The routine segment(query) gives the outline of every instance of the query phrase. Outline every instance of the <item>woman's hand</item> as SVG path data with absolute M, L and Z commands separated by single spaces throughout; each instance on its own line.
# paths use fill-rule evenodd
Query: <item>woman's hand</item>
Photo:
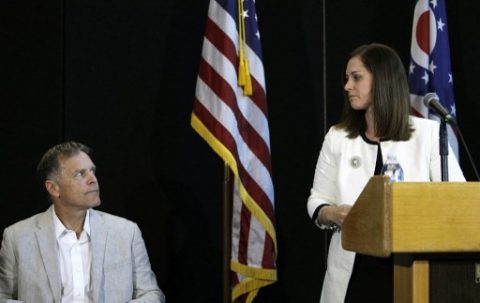
M 352 206 L 344 204 L 342 204 L 337 206 L 331 205 L 323 207 L 320 212 L 319 215 L 318 221 L 323 224 L 329 224 L 333 223 L 341 227 L 345 218 L 348 214 Z

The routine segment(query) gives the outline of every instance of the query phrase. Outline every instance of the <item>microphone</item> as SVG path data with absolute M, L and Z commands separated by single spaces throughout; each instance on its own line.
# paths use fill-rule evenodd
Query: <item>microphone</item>
M 440 104 L 439 99 L 437 94 L 433 93 L 427 93 L 424 97 L 424 104 L 425 106 L 433 109 L 436 113 L 440 115 L 441 119 L 445 122 L 450 123 L 452 127 L 456 130 L 456 133 L 462 144 L 468 157 L 470 163 L 477 180 L 480 181 L 480 177 L 474 161 L 469 150 L 462 133 L 456 122 L 455 118 Z M 441 157 L 446 157 L 442 155 Z M 448 166 L 447 168 L 445 170 L 448 170 Z M 446 137 L 446 131 L 445 134 Z
M 456 125 L 456 121 L 455 119 L 441 103 L 440 103 L 438 95 L 436 93 L 430 92 L 432 93 L 427 93 L 424 97 L 424 105 L 434 110 L 445 122 Z

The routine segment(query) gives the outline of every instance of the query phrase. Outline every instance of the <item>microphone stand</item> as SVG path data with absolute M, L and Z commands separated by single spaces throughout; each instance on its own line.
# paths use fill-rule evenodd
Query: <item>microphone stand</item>
M 441 167 L 441 176 L 442 182 L 447 182 L 448 180 L 448 152 L 449 154 L 448 145 L 448 144 L 447 121 L 445 119 L 441 119 L 440 130 L 440 145 Z

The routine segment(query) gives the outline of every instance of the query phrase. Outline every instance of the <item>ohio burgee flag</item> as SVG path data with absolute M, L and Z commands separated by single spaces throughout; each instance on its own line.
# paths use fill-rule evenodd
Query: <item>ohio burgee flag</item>
M 415 5 L 413 23 L 411 46 L 411 62 L 409 68 L 409 83 L 411 95 L 411 104 L 414 111 L 418 116 L 427 117 L 439 120 L 423 103 L 423 98 L 426 93 L 433 92 L 437 94 L 442 105 L 449 111 L 452 116 L 456 118 L 456 112 L 453 85 L 453 80 L 450 59 L 450 54 L 445 0 L 418 0 Z M 455 133 L 448 125 L 448 134 L 449 142 L 458 159 L 458 141 Z

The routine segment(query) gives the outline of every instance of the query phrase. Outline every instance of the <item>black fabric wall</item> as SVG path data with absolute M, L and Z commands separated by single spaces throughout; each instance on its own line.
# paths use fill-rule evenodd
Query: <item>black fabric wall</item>
M 142 229 L 154 270 L 169 302 L 221 302 L 221 185 L 223 177 L 223 163 L 191 129 L 189 122 L 208 4 L 208 0 L 136 0 L 68 0 L 31 1 L 23 0 L 3 0 L 0 4 L 0 159 L 2 164 L 0 195 L 0 229 L 49 207 L 43 192 L 35 177 L 35 167 L 42 154 L 52 145 L 65 140 L 76 140 L 92 146 L 102 192 L 101 209 L 136 221 Z M 342 104 L 342 89 L 345 56 L 358 45 L 373 42 L 385 43 L 395 47 L 408 66 L 414 0 L 395 5 L 381 0 L 312 1 L 256 1 L 257 9 L 262 39 L 267 86 L 279 249 L 278 264 L 279 282 L 261 291 L 255 302 L 318 302 L 324 272 L 327 235 L 313 226 L 307 216 L 305 207 L 319 150 L 326 130 L 338 120 Z M 472 12 L 478 11 L 480 4 L 449 1 L 447 5 L 458 119 L 476 162 L 480 161 L 479 143 L 476 139 L 476 114 L 480 108 L 474 87 L 480 67 L 476 60 L 480 44 L 477 19 Z M 474 180 L 472 171 L 462 152 L 462 166 L 468 179 Z

